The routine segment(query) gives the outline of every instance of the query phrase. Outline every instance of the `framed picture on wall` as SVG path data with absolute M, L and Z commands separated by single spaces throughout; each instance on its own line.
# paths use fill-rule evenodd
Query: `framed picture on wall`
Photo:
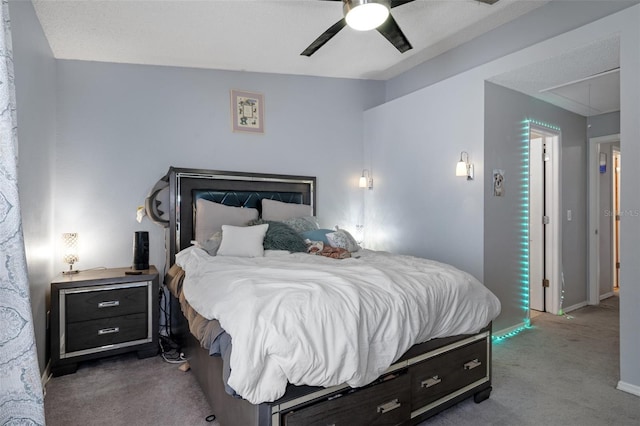
M 264 97 L 262 94 L 232 89 L 231 94 L 232 130 L 235 132 L 242 132 L 260 134 L 264 134 Z

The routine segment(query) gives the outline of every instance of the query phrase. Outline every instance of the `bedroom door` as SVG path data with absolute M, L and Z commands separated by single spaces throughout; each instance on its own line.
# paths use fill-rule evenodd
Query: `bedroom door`
M 538 311 L 560 314 L 562 310 L 561 288 L 562 284 L 561 273 L 561 249 L 560 178 L 560 135 L 558 131 L 531 125 L 530 129 L 529 150 L 529 308 Z M 567 209 L 567 220 L 572 221 L 572 211 Z
M 529 299 L 530 309 L 545 312 L 545 291 L 542 284 L 545 277 L 544 270 L 545 249 L 544 238 L 544 196 L 545 192 L 544 177 L 544 138 L 540 135 L 532 132 L 530 137 L 529 150 L 529 288 Z

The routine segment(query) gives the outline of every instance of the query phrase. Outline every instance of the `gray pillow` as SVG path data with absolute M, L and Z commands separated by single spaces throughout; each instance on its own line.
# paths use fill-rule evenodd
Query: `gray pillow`
M 220 231 L 214 234 L 208 239 L 202 243 L 198 243 L 201 248 L 205 250 L 208 254 L 215 257 L 220 246 L 222 238 L 222 232 Z
M 311 205 L 302 204 L 288 203 L 267 199 L 262 199 L 262 217 L 264 220 L 281 221 L 292 218 L 297 217 L 311 216 L 313 212 Z
M 222 225 L 245 226 L 250 220 L 258 219 L 258 210 L 251 208 L 245 208 L 229 206 L 203 199 L 196 200 L 195 231 L 195 240 L 202 244 L 214 234 L 222 229 Z

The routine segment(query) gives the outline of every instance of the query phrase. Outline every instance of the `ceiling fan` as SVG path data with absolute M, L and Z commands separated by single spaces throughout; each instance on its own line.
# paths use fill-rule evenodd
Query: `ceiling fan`
M 301 55 L 309 57 L 325 44 L 347 25 L 355 29 L 362 31 L 375 29 L 381 34 L 395 47 L 402 53 L 412 49 L 412 46 L 390 13 L 390 9 L 415 1 L 413 0 L 319 0 L 322 1 L 339 1 L 343 3 L 343 10 L 345 17 L 338 21 L 323 33 L 304 50 Z M 477 1 L 489 4 L 493 4 L 499 0 L 475 0 Z

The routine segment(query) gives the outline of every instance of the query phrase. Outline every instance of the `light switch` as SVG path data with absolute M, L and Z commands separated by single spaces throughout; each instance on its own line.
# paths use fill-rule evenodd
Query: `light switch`
M 567 221 L 571 221 L 572 219 L 572 210 L 567 210 Z

